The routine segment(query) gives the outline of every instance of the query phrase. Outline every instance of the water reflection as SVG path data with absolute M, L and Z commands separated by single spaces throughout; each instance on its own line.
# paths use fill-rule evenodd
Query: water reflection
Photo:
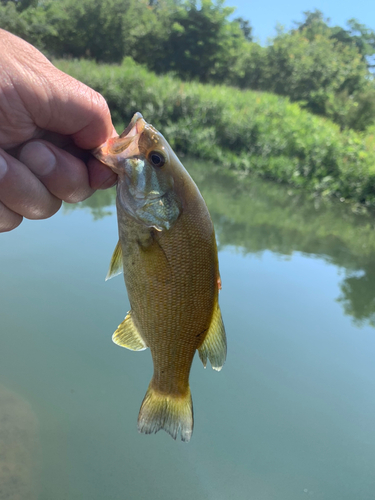
M 219 167 L 199 161 L 188 160 L 184 162 L 192 176 L 196 181 L 207 203 L 214 221 L 220 249 L 228 246 L 235 247 L 241 252 L 261 255 L 264 251 L 269 250 L 281 256 L 291 256 L 295 251 L 322 259 L 343 269 L 344 277 L 340 284 L 341 293 L 337 300 L 343 307 L 345 314 L 352 316 L 356 325 L 370 324 L 375 327 L 375 219 L 373 213 L 359 214 L 353 211 L 353 207 L 338 201 L 323 201 L 274 183 L 254 178 L 241 178 L 221 171 Z M 115 189 L 95 193 L 93 197 L 77 205 L 65 205 L 65 210 L 69 211 L 78 207 L 89 209 L 96 220 L 114 212 Z
M 88 209 L 91 213 L 94 220 L 99 220 L 106 216 L 112 215 L 114 210 L 115 198 L 115 188 L 102 191 L 99 191 L 93 196 L 81 203 L 76 204 L 72 204 L 64 203 L 63 208 L 64 213 L 68 213 L 77 208 L 83 208 Z
M 35 473 L 37 458 L 37 422 L 36 417 L 30 405 L 20 396 L 0 385 L 0 500 L 33 500 L 37 498 Z

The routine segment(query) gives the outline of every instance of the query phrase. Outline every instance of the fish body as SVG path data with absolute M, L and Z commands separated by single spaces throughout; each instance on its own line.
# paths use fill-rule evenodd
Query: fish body
M 119 240 L 111 262 L 109 276 L 116 274 L 122 267 L 131 306 L 131 310 L 113 335 L 114 343 L 137 351 L 150 347 L 154 368 L 154 373 L 139 413 L 138 430 L 148 434 L 164 428 L 175 440 L 180 429 L 182 441 L 189 441 L 193 428 L 193 410 L 189 384 L 189 375 L 193 358 L 197 349 L 204 365 L 210 360 L 213 368 L 220 370 L 226 358 L 226 338 L 218 301 L 220 278 L 214 228 L 206 205 L 197 187 L 163 136 L 137 113 L 120 137 L 112 139 L 94 151 L 94 155 L 118 174 L 117 205 Z

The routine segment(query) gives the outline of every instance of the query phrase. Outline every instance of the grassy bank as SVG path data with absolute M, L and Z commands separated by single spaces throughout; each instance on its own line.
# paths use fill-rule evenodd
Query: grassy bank
M 351 131 L 340 132 L 338 126 L 325 119 L 314 116 L 284 98 L 271 94 L 237 90 L 233 88 L 182 82 L 169 76 L 157 77 L 127 58 L 121 66 L 100 65 L 87 61 L 53 61 L 58 67 L 102 93 L 107 100 L 112 112 L 114 122 L 126 125 L 135 111 L 140 111 L 146 119 L 158 128 L 177 151 L 213 161 L 225 167 L 245 172 L 254 172 L 262 176 L 326 195 L 331 195 L 375 206 L 375 134 L 362 135 Z

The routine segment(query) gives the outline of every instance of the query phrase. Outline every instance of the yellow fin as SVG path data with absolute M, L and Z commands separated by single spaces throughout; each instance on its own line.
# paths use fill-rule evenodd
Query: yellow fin
M 114 333 L 112 337 L 113 342 L 120 346 L 134 351 L 138 351 L 145 350 L 147 346 L 138 331 L 133 321 L 131 316 L 131 312 L 129 312 L 122 323 L 118 327 Z
M 118 241 L 118 242 L 113 253 L 110 263 L 109 269 L 106 277 L 105 280 L 106 281 L 117 275 L 121 274 L 123 270 L 122 251 L 120 243 L 120 241 Z
M 181 440 L 185 442 L 189 441 L 191 437 L 193 429 L 193 410 L 191 394 L 189 388 L 184 396 L 171 395 L 160 393 L 153 389 L 150 384 L 142 403 L 138 418 L 138 432 L 148 434 L 155 433 L 162 429 L 169 433 L 176 440 L 179 430 L 181 431 Z
M 227 350 L 226 337 L 224 325 L 222 319 L 220 308 L 217 302 L 215 307 L 211 322 L 209 329 L 201 346 L 198 348 L 199 356 L 205 368 L 207 364 L 207 359 L 209 359 L 213 369 L 220 371 L 225 362 Z

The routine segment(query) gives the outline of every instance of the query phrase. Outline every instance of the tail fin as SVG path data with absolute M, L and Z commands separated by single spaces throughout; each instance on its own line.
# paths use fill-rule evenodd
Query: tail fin
M 187 442 L 190 440 L 193 429 L 193 408 L 190 388 L 188 388 L 186 395 L 182 396 L 168 395 L 160 393 L 153 389 L 150 384 L 141 406 L 138 419 L 138 432 L 148 434 L 155 433 L 162 429 L 169 433 L 176 440 L 179 430 L 181 430 L 181 440 Z

